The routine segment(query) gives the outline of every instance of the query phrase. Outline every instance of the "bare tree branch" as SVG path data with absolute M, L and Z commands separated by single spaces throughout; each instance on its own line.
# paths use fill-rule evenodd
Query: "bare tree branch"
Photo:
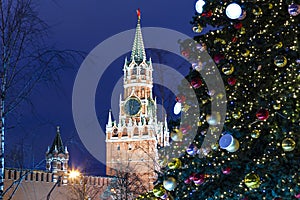
M 3 198 L 4 154 L 4 144 L 6 126 L 5 121 L 7 115 L 12 113 L 22 102 L 28 101 L 28 97 L 36 86 L 43 81 L 54 82 L 58 79 L 58 72 L 63 69 L 74 64 L 79 57 L 84 55 L 82 52 L 74 51 L 60 51 L 46 45 L 48 30 L 47 24 L 41 19 L 36 11 L 35 0 L 0 0 L 0 37 L 1 41 L 0 48 L 1 55 L 0 66 L 0 117 L 1 121 L 0 126 L 1 132 L 0 155 L 0 200 Z

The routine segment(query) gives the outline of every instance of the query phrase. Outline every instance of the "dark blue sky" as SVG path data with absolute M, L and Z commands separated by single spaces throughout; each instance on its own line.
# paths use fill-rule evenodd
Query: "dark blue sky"
M 117 0 L 111 1 L 89 0 L 57 0 L 53 1 L 47 0 L 41 0 L 39 4 L 38 9 L 40 16 L 50 27 L 50 31 L 48 43 L 55 46 L 60 49 L 71 49 L 83 51 L 88 53 L 101 42 L 109 37 L 126 30 L 135 28 L 136 24 L 136 9 L 140 7 L 142 14 L 142 27 L 163 27 L 179 31 L 192 37 L 194 35 L 191 29 L 190 21 L 195 12 L 194 8 L 195 0 L 186 1 L 182 0 L 173 1 L 167 0 Z M 45 152 L 55 136 L 56 126 L 60 124 L 62 137 L 64 142 L 69 148 L 71 159 L 70 164 L 95 174 L 104 174 L 103 167 L 88 153 L 80 142 L 74 125 L 72 113 L 72 93 L 73 85 L 76 75 L 81 63 L 77 63 L 70 69 L 65 70 L 60 73 L 60 82 L 50 86 L 39 85 L 30 97 L 31 105 L 25 104 L 17 110 L 18 115 L 11 116 L 7 123 L 15 128 L 9 129 L 6 135 L 7 145 L 7 156 L 12 158 L 12 152 L 18 152 L 23 155 L 25 167 L 31 168 L 37 163 L 44 159 Z M 101 124 L 105 123 L 107 118 L 107 111 L 110 107 L 109 102 L 110 98 L 105 99 L 96 98 L 98 118 Z M 112 82 L 121 76 L 124 56 L 111 64 L 120 71 L 108 70 L 106 75 L 112 77 Z M 165 64 L 172 65 L 175 67 L 179 67 L 181 61 L 171 60 L 166 59 Z M 17 166 L 16 162 L 9 158 L 7 165 L 12 166 Z M 103 83 L 108 91 L 112 83 L 108 81 Z M 188 68 L 182 70 L 182 73 L 188 73 Z M 98 94 L 104 91 L 97 91 Z M 152 56 L 155 61 L 155 55 Z M 41 168 L 45 167 L 44 163 Z

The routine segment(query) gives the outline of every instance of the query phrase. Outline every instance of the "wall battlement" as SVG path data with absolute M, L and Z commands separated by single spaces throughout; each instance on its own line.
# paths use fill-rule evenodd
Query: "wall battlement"
M 17 180 L 21 178 L 21 176 L 23 176 L 23 180 L 21 181 L 30 182 L 56 182 L 55 180 L 56 174 L 54 173 L 49 172 L 40 170 L 29 170 L 23 169 L 25 170 L 15 169 L 5 169 L 5 171 L 4 176 L 5 180 Z M 88 185 L 99 186 L 103 186 L 108 185 L 110 178 L 106 177 L 92 176 L 83 176 L 79 179 L 84 180 L 85 180 Z M 67 183 L 74 184 L 78 183 L 79 185 L 79 180 L 75 179 L 71 180 L 68 180 Z

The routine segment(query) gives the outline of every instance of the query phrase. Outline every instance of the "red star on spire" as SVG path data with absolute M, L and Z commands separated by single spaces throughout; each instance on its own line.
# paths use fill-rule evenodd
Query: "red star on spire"
M 138 7 L 137 14 L 137 15 L 140 20 L 141 13 L 139 8 Z

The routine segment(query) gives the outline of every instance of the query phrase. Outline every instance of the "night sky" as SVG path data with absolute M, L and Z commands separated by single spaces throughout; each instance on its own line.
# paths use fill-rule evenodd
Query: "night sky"
M 50 26 L 50 34 L 47 42 L 59 49 L 71 49 L 83 51 L 88 53 L 100 43 L 109 37 L 126 30 L 135 28 L 137 20 L 136 15 L 136 9 L 140 7 L 142 15 L 142 19 L 141 23 L 142 27 L 162 27 L 172 29 L 183 33 L 192 37 L 194 34 L 191 29 L 190 21 L 194 13 L 194 0 L 187 1 L 181 0 L 172 1 L 168 0 L 119 0 L 111 1 L 89 0 L 57 0 L 53 1 L 49 0 L 42 0 L 38 5 L 39 16 Z M 77 71 L 83 59 L 79 59 L 79 63 L 75 63 L 72 69 L 66 69 L 60 72 L 60 82 L 50 85 L 40 84 L 35 90 L 30 97 L 30 103 L 25 103 L 16 110 L 16 114 L 9 117 L 7 123 L 11 128 L 8 129 L 6 136 L 6 167 L 17 167 L 45 169 L 45 162 L 40 166 L 35 165 L 44 159 L 47 146 L 51 144 L 55 136 L 57 125 L 61 126 L 61 132 L 64 145 L 67 145 L 69 150 L 71 159 L 69 163 L 74 167 L 86 173 L 100 175 L 105 175 L 104 166 L 91 156 L 80 141 L 73 121 L 72 110 L 72 90 Z M 105 79 L 100 79 L 102 87 L 97 90 L 96 107 L 99 122 L 103 128 L 107 120 L 107 116 L 110 105 L 110 91 L 116 80 L 121 77 L 123 64 L 125 55 L 115 61 L 106 72 Z M 187 74 L 189 69 L 181 65 L 182 61 L 175 58 L 171 55 L 167 55 L 164 63 L 173 67 L 179 67 L 183 74 Z M 151 54 L 151 50 L 146 51 L 152 58 L 155 62 L 155 54 Z M 166 109 L 169 112 L 171 105 L 175 102 L 173 100 Z M 133 42 L 134 35 L 130 38 Z M 159 96 L 158 91 L 156 96 Z

